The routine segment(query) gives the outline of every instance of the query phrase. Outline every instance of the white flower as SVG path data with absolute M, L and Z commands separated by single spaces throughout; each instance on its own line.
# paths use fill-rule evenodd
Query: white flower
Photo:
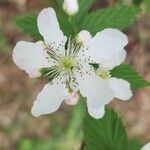
M 132 95 L 132 92 L 130 88 L 130 84 L 126 81 L 122 79 L 118 79 L 114 77 L 111 76 L 111 70 L 116 66 L 120 65 L 124 60 L 126 56 L 126 52 L 124 49 L 128 42 L 128 40 L 125 34 L 121 33 L 119 30 L 115 29 L 106 29 L 98 33 L 89 41 L 83 46 L 88 47 L 88 51 L 85 51 L 85 55 L 90 57 L 90 61 L 89 62 L 93 61 L 94 63 L 99 64 L 99 68 L 95 71 L 97 76 L 100 80 L 94 80 L 94 78 L 90 79 L 86 78 L 85 80 L 80 83 L 80 92 L 81 92 L 83 96 L 87 97 L 87 101 L 88 109 L 89 113 L 95 118 L 99 118 L 103 116 L 105 110 L 104 109 L 104 105 L 109 103 L 113 98 L 116 98 L 124 100 L 130 99 Z M 110 96 L 109 98 L 105 98 L 108 93 Z M 96 90 L 100 87 L 101 86 L 100 90 Z M 81 87 L 82 85 L 83 83 L 83 88 Z
M 63 10 L 70 16 L 72 16 L 76 14 L 79 10 L 79 7 L 78 0 L 64 0 L 63 6 Z
M 39 15 L 37 22 L 40 34 L 44 37 L 44 42 L 40 42 L 34 43 L 22 41 L 18 42 L 13 51 L 13 59 L 16 64 L 21 69 L 25 70 L 29 75 L 31 77 L 39 76 L 39 73 L 42 72 L 42 75 L 47 77 L 51 82 L 45 85 L 43 89 L 38 95 L 32 109 L 32 114 L 35 116 L 39 116 L 43 114 L 47 114 L 56 111 L 64 100 L 69 104 L 75 105 L 78 101 L 78 97 L 75 93 L 79 91 L 82 96 L 87 98 L 87 103 L 89 114 L 95 118 L 99 118 L 103 116 L 105 111 L 104 108 L 105 104 L 109 103 L 114 97 L 119 98 L 125 100 L 130 98 L 132 94 L 130 88 L 130 86 L 128 82 L 121 79 L 111 78 L 111 74 L 109 70 L 118 65 L 122 63 L 126 55 L 124 48 L 128 41 L 126 36 L 118 30 L 114 29 L 106 29 L 98 33 L 92 38 L 85 42 L 81 44 L 77 43 L 74 39 L 67 39 L 62 32 L 59 26 L 56 16 L 55 11 L 51 8 L 44 9 Z M 99 64 L 103 66 L 96 70 L 92 67 L 91 63 L 95 63 Z
M 150 150 L 150 143 L 147 143 L 147 144 L 143 146 L 141 150 Z

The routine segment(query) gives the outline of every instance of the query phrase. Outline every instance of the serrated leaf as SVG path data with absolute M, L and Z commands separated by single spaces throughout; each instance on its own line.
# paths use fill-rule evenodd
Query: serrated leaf
M 134 68 L 129 65 L 125 64 L 123 64 L 121 65 L 116 67 L 111 71 L 111 75 L 114 77 L 121 78 L 129 82 L 130 84 L 132 89 L 136 89 L 141 88 L 148 86 L 150 86 L 150 83 L 145 80 L 136 72 Z
M 134 7 L 122 6 L 117 6 L 117 7 L 101 9 L 91 13 L 87 16 L 86 16 L 81 25 L 81 29 L 87 30 L 91 32 L 94 36 L 98 31 L 105 29 L 106 28 L 112 28 L 123 29 L 131 24 L 135 20 L 136 16 L 140 11 L 139 8 Z
M 16 20 L 16 24 L 22 31 L 28 35 L 29 35 L 34 38 L 38 40 L 41 40 L 42 38 L 42 37 L 39 32 L 38 30 L 37 23 L 37 15 L 26 15 L 28 16 L 18 17 Z
M 39 40 L 43 39 L 38 30 L 37 23 L 37 15 L 29 15 L 22 17 L 18 17 L 16 20 L 16 24 L 25 34 L 29 35 L 37 40 Z M 69 37 L 69 36 L 73 34 L 74 31 L 71 24 L 69 22 L 66 14 L 63 14 L 65 13 L 61 11 L 57 11 L 57 15 L 61 30 L 62 30 L 65 35 Z
M 84 121 L 83 128 L 84 126 L 84 138 L 86 146 L 86 150 L 140 150 L 140 149 L 142 146 L 142 144 L 135 140 L 133 142 L 128 140 L 124 125 L 123 124 L 121 119 L 112 109 L 108 108 L 106 110 L 105 116 L 101 119 L 96 120 L 91 117 L 87 115 Z M 133 147 L 132 148 L 132 149 L 129 148 Z

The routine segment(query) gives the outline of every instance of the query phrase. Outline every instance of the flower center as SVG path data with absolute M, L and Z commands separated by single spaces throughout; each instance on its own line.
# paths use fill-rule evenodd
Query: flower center
M 105 79 L 110 79 L 111 77 L 111 72 L 109 70 L 105 69 L 98 69 L 97 68 L 96 73 L 100 78 L 107 80 Z
M 72 70 L 75 63 L 75 61 L 72 57 L 66 56 L 64 57 L 62 57 L 59 62 L 59 65 L 62 70 L 66 72 L 70 72 Z

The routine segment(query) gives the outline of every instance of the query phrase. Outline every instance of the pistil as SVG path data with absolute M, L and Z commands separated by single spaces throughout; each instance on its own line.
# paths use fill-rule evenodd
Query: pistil
M 72 71 L 74 64 L 75 66 L 75 61 L 72 57 L 66 56 L 65 56 L 61 58 L 59 62 L 59 66 L 61 70 L 67 73 L 71 73 L 69 72 Z

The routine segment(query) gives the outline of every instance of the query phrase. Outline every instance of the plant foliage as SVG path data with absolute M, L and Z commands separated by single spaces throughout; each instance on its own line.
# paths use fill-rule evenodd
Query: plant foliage
M 26 34 L 31 36 L 32 37 L 38 39 L 36 40 L 41 40 L 42 38 L 42 37 L 39 33 L 37 25 L 37 15 L 26 15 L 28 16 L 18 17 L 16 20 L 16 25 Z
M 130 84 L 132 89 L 136 89 L 141 88 L 148 86 L 150 86 L 150 83 L 143 79 L 136 71 L 132 66 L 126 64 L 122 64 L 122 65 L 116 67 L 111 71 L 111 75 L 114 77 L 121 78 L 128 81 Z
M 84 137 L 86 148 L 86 150 L 140 150 L 142 146 L 142 144 L 137 140 L 128 140 L 128 139 L 125 128 L 121 119 L 118 115 L 118 114 L 113 111 L 112 109 L 108 108 L 106 108 L 106 112 L 104 117 L 101 119 L 96 120 L 91 117 L 88 114 L 85 118 L 83 126 L 84 128 Z
M 135 20 L 136 16 L 140 11 L 139 8 L 134 7 L 122 6 L 115 6 L 117 7 L 110 8 L 106 8 L 98 10 L 94 12 L 92 12 L 87 16 L 85 18 L 81 24 L 81 29 L 87 30 L 90 31 L 94 36 L 98 31 L 102 30 L 106 28 L 112 28 L 123 29 L 129 26 Z

